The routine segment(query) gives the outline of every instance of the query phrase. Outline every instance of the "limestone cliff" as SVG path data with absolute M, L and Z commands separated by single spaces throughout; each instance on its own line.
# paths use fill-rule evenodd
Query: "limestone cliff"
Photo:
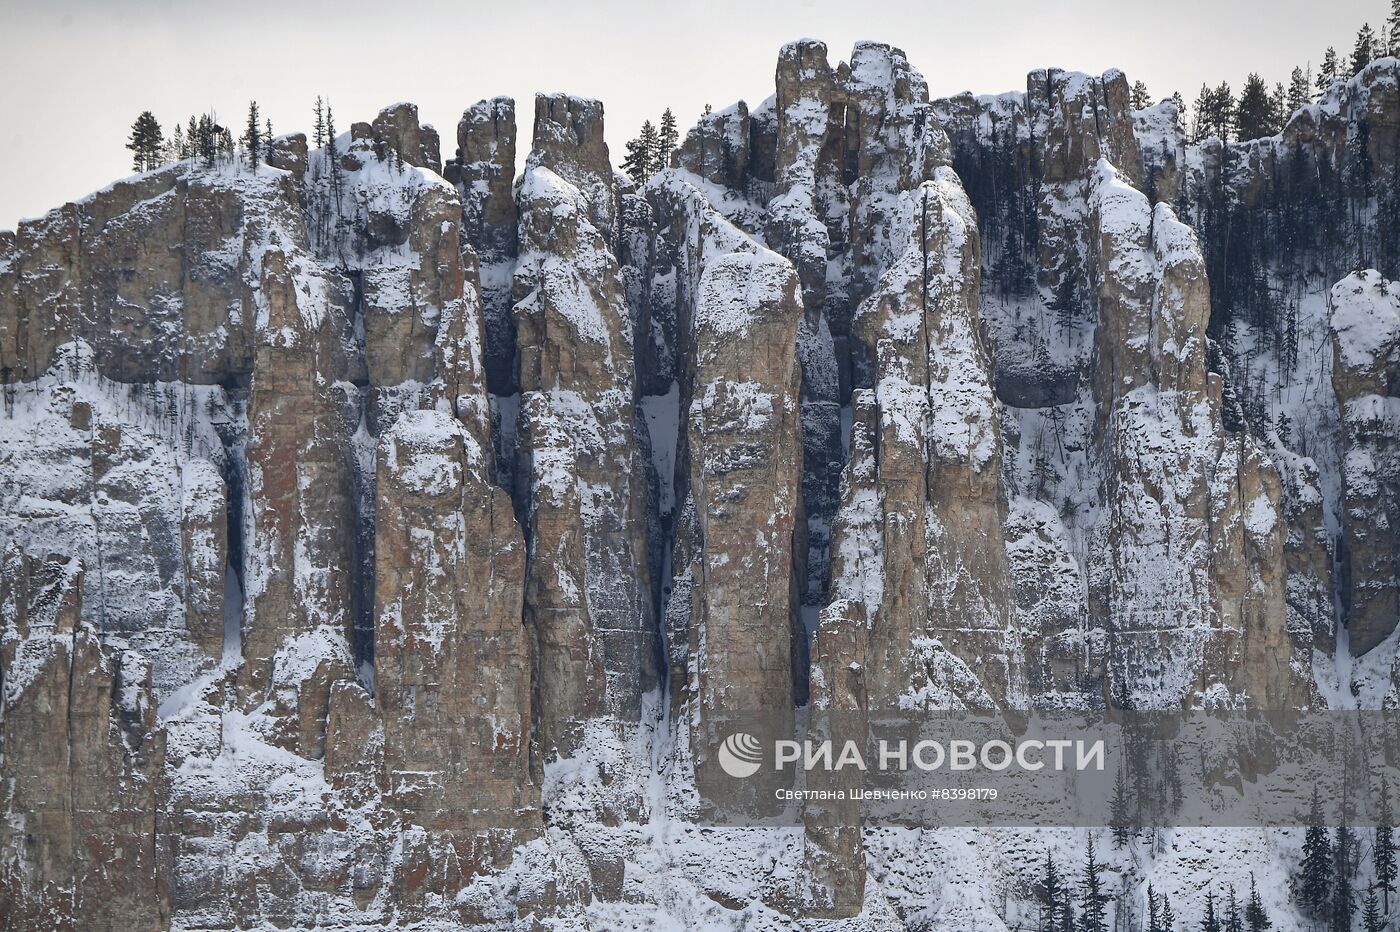
M 779 50 L 772 88 L 702 116 L 664 167 L 639 184 L 614 170 L 600 101 L 558 93 L 535 98 L 529 154 L 518 160 L 516 102 L 493 96 L 463 108 L 451 153 L 411 104 L 397 104 L 312 148 L 301 133 L 273 139 L 261 166 L 225 156 L 185 161 L 126 179 L 0 237 L 0 929 L 729 928 L 1022 928 L 1048 835 L 862 824 L 858 805 L 804 806 L 786 825 L 711 825 L 715 748 L 733 715 L 761 712 L 776 733 L 845 728 L 882 712 L 1396 707 L 1400 309 L 1397 63 L 1386 58 L 1331 88 L 1270 140 L 1188 143 L 1173 103 L 1132 111 L 1126 75 L 1032 70 L 1022 92 L 930 100 L 927 83 L 899 48 L 865 41 L 834 66 L 823 43 L 802 39 Z M 1279 876 L 1296 847 L 1263 834 L 1205 835 L 1196 847 L 1168 834 L 1143 863 L 1108 854 L 1126 904 L 1145 875 L 1191 898 L 1216 877 Z M 857 786 L 857 779 L 822 774 L 811 786 Z

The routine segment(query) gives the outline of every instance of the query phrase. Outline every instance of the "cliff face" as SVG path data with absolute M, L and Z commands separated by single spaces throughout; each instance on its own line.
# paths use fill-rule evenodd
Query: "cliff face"
M 701 829 L 712 742 L 727 716 L 761 711 L 784 733 L 808 710 L 1301 708 L 1395 702 L 1398 524 L 1395 396 L 1400 330 L 1393 208 L 1400 111 L 1393 59 L 1337 86 L 1272 140 L 1186 146 L 1170 103 L 1132 112 L 1125 75 L 1031 71 L 1025 93 L 937 100 L 898 48 L 864 42 L 833 68 L 823 44 L 805 39 L 780 50 L 773 97 L 704 115 L 664 169 L 639 186 L 612 170 L 600 102 L 554 94 L 535 99 L 530 151 L 517 178 L 516 103 L 496 97 L 465 108 L 451 159 L 411 105 L 397 104 L 316 151 L 299 134 L 276 139 L 264 167 L 186 162 L 123 181 L 0 236 L 0 807 L 0 929 L 491 927 L 546 921 L 610 928 L 670 918 L 711 928 L 823 918 L 855 928 L 1003 928 L 994 889 L 1029 877 L 1024 836 L 901 832 L 805 812 L 802 829 Z M 976 864 L 972 893 L 949 893 L 946 866 Z M 1323 223 L 1333 232 L 1309 245 L 1290 234 Z

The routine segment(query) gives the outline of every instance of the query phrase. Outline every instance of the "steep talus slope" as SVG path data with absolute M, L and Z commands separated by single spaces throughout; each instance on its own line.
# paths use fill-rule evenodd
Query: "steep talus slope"
M 857 806 L 809 807 L 788 827 L 710 827 L 711 749 L 734 715 L 763 712 L 776 734 L 828 712 L 1126 708 L 1287 709 L 1396 701 L 1396 383 L 1400 309 L 1393 256 L 1400 112 L 1394 60 L 1382 60 L 1296 115 L 1274 140 L 1186 146 L 1171 103 L 1132 112 L 1125 75 L 1031 71 L 1025 93 L 937 100 L 898 48 L 864 41 L 833 68 L 823 43 L 802 39 L 779 51 L 773 96 L 705 114 L 662 170 L 640 185 L 613 171 L 600 102 L 556 93 L 535 98 L 530 152 L 518 177 L 515 101 L 490 97 L 463 110 L 451 159 L 412 105 L 399 103 L 315 148 L 298 134 L 273 140 L 265 166 L 190 161 L 131 178 L 0 236 L 0 806 L 0 929 L 425 928 L 1014 928 L 1033 921 L 1034 881 L 1046 851 L 1078 859 L 1081 831 L 860 826 Z M 1278 928 L 1296 925 L 1281 884 L 1297 845 L 1264 831 L 1168 831 L 1153 845 L 1107 855 L 1107 877 L 1128 905 L 1150 881 L 1192 911 L 1210 882 L 1263 877 Z

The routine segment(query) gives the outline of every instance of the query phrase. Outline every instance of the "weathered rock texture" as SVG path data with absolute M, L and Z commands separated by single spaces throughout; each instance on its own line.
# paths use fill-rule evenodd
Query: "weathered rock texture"
M 535 145 L 518 188 L 521 252 L 514 279 L 519 400 L 517 474 L 530 557 L 525 618 L 537 642 L 540 741 L 545 752 L 573 750 L 575 723 L 611 714 L 627 721 L 638 719 L 643 695 L 656 686 L 659 647 L 646 549 L 647 478 L 645 436 L 637 421 L 631 318 L 623 299 L 618 262 L 610 246 L 616 223 L 616 190 L 602 134 L 602 106 L 595 101 L 540 96 L 536 103 Z
M 762 711 L 790 719 L 793 702 L 793 656 L 806 640 L 797 616 L 794 541 L 798 511 L 799 458 L 797 331 L 802 314 L 797 278 L 790 262 L 746 237 L 709 206 L 699 192 L 679 178 L 664 175 L 651 182 L 645 191 L 673 242 L 659 246 L 654 274 L 674 288 L 680 355 L 686 362 L 680 388 L 673 494 L 677 514 L 671 562 L 672 575 L 665 622 L 672 701 L 701 734 L 712 717 Z
M 526 552 L 507 494 L 489 482 L 490 448 L 471 437 L 451 414 L 439 410 L 404 412 L 381 441 L 377 473 L 375 698 L 382 729 L 385 797 L 405 826 L 420 827 L 429 833 L 404 842 L 404 893 L 417 905 L 430 895 L 448 896 L 484 867 L 508 858 L 509 849 L 539 829 L 538 792 L 529 769 L 531 652 L 521 618 Z
M 7 819 L 0 823 L 0 927 L 7 929 L 157 930 L 167 927 L 170 917 L 168 862 L 157 844 L 164 737 L 158 725 L 150 680 L 150 667 L 139 651 L 109 648 L 82 616 L 83 573 L 77 561 L 59 556 L 35 558 L 11 546 L 0 565 L 0 682 L 0 782 Z
M 986 356 L 979 341 L 976 298 L 978 269 L 975 219 L 955 175 L 941 168 L 931 182 L 903 198 L 903 228 L 909 244 L 856 315 L 855 332 L 873 360 L 868 383 L 857 392 L 852 431 L 852 466 L 834 548 L 840 564 L 834 608 L 859 602 L 869 626 L 866 687 L 872 709 L 985 707 L 1025 702 L 1020 647 L 1013 639 L 1002 532 L 1005 504 L 1001 489 L 1001 441 Z
M 981 292 L 999 400 L 1007 406 L 1009 533 L 1032 696 L 1039 705 L 1123 703 L 1152 707 L 1242 702 L 1263 709 L 1312 701 L 1310 650 L 1331 625 L 1318 620 L 1330 573 L 1319 547 L 1317 508 L 1308 511 L 1307 465 L 1271 452 L 1267 438 L 1239 433 L 1231 417 L 1238 400 L 1211 347 L 1211 286 L 1206 273 L 1209 252 L 1163 202 L 1155 205 L 1135 187 L 1166 162 L 1150 132 L 1172 118 L 1170 104 L 1133 114 L 1124 77 L 1116 70 L 1098 78 L 1053 71 L 1031 73 L 1026 96 L 960 97 L 936 103 L 953 141 L 954 159 L 983 220 L 984 274 L 992 284 Z M 1324 577 L 1290 578 L 1289 567 Z

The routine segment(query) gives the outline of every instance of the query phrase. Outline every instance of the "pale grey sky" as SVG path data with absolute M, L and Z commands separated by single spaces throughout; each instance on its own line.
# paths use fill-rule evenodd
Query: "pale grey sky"
M 1347 53 L 1363 20 L 1379 29 L 1390 0 L 1275 0 L 1175 0 L 1149 3 L 1126 0 L 1000 0 L 855 2 L 743 0 L 700 2 L 613 2 L 381 0 L 225 0 L 216 4 L 190 0 L 0 0 L 0 230 L 102 186 L 130 171 L 125 143 L 130 123 L 143 108 L 152 110 L 165 129 L 211 107 L 236 126 L 254 98 L 279 132 L 308 129 L 315 95 L 331 98 L 340 130 L 398 100 L 412 100 L 443 135 L 445 157 L 455 149 L 455 126 L 465 105 L 501 93 L 520 101 L 522 153 L 528 149 L 534 92 L 559 90 L 603 100 L 614 162 L 641 122 L 672 106 L 684 131 L 708 102 L 719 108 L 741 98 L 756 104 L 772 92 L 775 57 L 783 42 L 806 35 L 826 40 L 833 64 L 847 57 L 855 39 L 876 39 L 902 47 L 938 97 L 967 89 L 980 93 L 1023 89 L 1026 71 L 1048 65 L 1094 72 L 1117 66 L 1161 97 L 1178 88 L 1190 101 L 1202 81 L 1229 80 L 1237 89 L 1248 71 L 1257 70 L 1270 82 L 1286 79 L 1292 65 L 1318 61 L 1328 43 Z

